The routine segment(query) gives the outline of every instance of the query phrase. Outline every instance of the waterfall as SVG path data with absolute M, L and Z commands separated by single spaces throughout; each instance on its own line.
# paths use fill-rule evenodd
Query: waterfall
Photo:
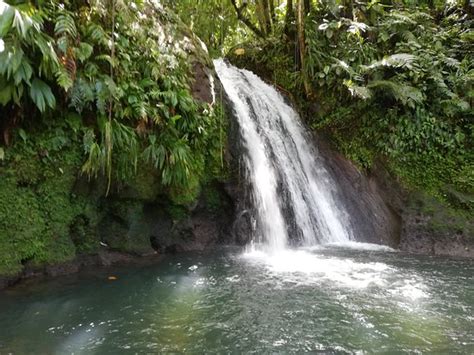
M 307 134 L 297 112 L 287 103 L 277 90 L 264 82 L 250 71 L 239 69 L 220 59 L 214 61 L 216 71 L 227 95 L 233 106 L 234 114 L 238 122 L 240 134 L 245 152 L 243 158 L 247 176 L 251 185 L 252 201 L 255 212 L 255 241 L 270 251 L 282 250 L 288 247 L 290 240 L 297 240 L 304 246 L 327 243 L 346 242 L 352 240 L 352 235 L 348 215 L 337 197 L 337 184 L 325 167 L 324 162 L 311 142 L 311 136 Z

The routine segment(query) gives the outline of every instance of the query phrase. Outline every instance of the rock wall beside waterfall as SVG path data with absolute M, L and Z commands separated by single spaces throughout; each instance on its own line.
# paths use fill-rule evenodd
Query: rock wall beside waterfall
M 381 163 L 377 164 L 368 174 L 362 172 L 349 161 L 340 154 L 332 150 L 328 141 L 319 137 L 315 141 L 337 178 L 345 194 L 353 218 L 358 221 L 359 235 L 360 240 L 381 244 L 385 244 L 409 253 L 470 257 L 474 257 L 474 217 L 454 209 L 419 191 L 411 191 L 405 188 L 389 174 Z
M 388 245 L 405 252 L 421 254 L 470 257 L 474 257 L 474 217 L 468 213 L 461 212 L 440 202 L 435 198 L 419 191 L 411 191 L 405 188 L 389 174 L 382 163 L 378 163 L 368 174 L 361 171 L 348 160 L 332 149 L 329 140 L 316 135 L 315 142 L 340 184 L 343 191 L 352 216 L 357 222 L 359 240 L 369 242 Z
M 400 217 L 401 225 L 399 249 L 408 253 L 468 257 L 474 257 L 474 216 L 471 212 L 460 209 L 456 209 L 421 191 L 411 190 L 404 188 L 388 174 L 381 164 L 372 169 L 371 178 L 382 187 L 383 196 L 388 206 L 395 210 Z
M 319 135 L 315 134 L 314 143 L 317 146 L 320 153 L 325 159 L 326 163 L 340 187 L 342 196 L 351 217 L 352 227 L 355 233 L 357 241 L 388 245 L 394 248 L 398 247 L 400 240 L 400 235 L 402 227 L 402 221 L 399 214 L 384 198 L 384 192 L 383 188 L 377 180 L 367 176 L 358 169 L 354 164 L 332 149 L 328 140 Z

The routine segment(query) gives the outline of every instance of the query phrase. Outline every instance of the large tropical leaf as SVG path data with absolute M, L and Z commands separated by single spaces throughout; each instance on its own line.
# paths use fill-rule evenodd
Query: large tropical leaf
M 29 13 L 33 10 L 32 9 L 29 5 L 24 4 L 23 6 L 22 4 L 22 11 L 16 10 L 14 11 L 13 26 L 17 31 L 23 38 L 26 38 L 27 34 L 29 30 L 33 25 L 34 23 L 33 18 L 32 18 Z
M 33 101 L 39 110 L 43 113 L 46 109 L 46 107 L 53 108 L 55 107 L 56 101 L 50 87 L 46 83 L 39 79 L 35 78 L 32 83 L 30 89 L 30 96 Z
M 2 85 L 0 82 L 0 104 L 4 106 L 9 103 L 12 98 L 14 89 L 14 86 L 10 84 L 8 84 Z
M 9 31 L 10 30 L 12 26 L 15 13 L 15 9 L 11 6 L 3 1 L 0 1 L 0 38 L 4 37 Z

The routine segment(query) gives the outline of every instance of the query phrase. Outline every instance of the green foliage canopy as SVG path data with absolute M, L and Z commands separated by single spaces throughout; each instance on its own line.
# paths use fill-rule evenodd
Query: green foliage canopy
M 132 177 L 142 165 L 152 166 L 160 171 L 162 184 L 171 188 L 190 189 L 196 194 L 197 182 L 204 173 L 204 165 L 219 154 L 221 149 L 216 142 L 219 115 L 215 114 L 213 106 L 196 101 L 191 95 L 192 65 L 196 60 L 205 66 L 209 64 L 200 42 L 176 17 L 154 1 L 124 1 L 118 0 L 79 2 L 70 1 L 62 2 L 50 0 L 34 5 L 28 1 L 0 1 L 0 97 L 3 137 L 7 145 L 11 139 L 11 132 L 21 121 L 23 126 L 30 125 L 43 114 L 74 118 L 76 125 L 83 133 L 83 148 L 86 158 L 82 171 L 91 177 L 106 175 L 109 181 L 123 181 Z
M 325 131 L 343 153 L 363 168 L 370 169 L 376 161 L 383 161 L 406 185 L 423 189 L 443 198 L 445 189 L 453 187 L 469 194 L 474 194 L 473 122 L 474 116 L 472 109 L 474 74 L 473 8 L 468 1 L 401 1 L 375 0 L 354 2 L 341 0 L 295 1 L 276 2 L 280 13 L 274 17 L 273 31 L 262 38 L 250 35 L 248 40 L 234 45 L 239 51 L 231 50 L 228 55 L 236 64 L 247 67 L 268 78 L 293 96 L 307 114 L 308 122 L 313 129 Z M 304 49 L 298 39 L 298 20 L 294 14 L 300 7 L 304 1 Z M 308 92 L 307 83 L 312 87 Z

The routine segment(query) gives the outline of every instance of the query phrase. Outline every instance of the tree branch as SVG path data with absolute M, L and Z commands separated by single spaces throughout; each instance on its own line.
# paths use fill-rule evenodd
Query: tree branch
M 243 10 L 244 10 L 247 4 L 244 3 L 240 8 L 237 4 L 235 0 L 230 0 L 237 14 L 237 18 L 241 21 L 258 36 L 264 39 L 265 35 L 259 28 L 258 28 L 243 14 Z

